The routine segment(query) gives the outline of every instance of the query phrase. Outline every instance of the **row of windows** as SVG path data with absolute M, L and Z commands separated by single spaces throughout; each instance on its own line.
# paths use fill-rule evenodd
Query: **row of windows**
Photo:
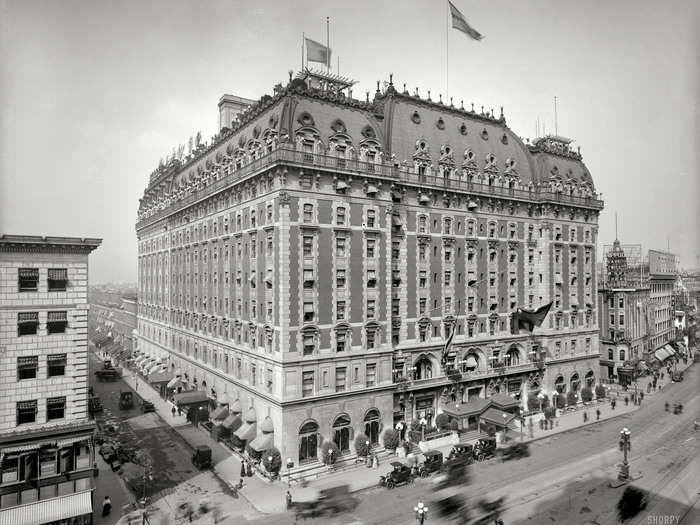
M 19 337 L 27 335 L 37 335 L 39 327 L 39 312 L 19 312 L 17 321 L 18 325 L 17 332 Z M 68 326 L 67 315 L 67 311 L 49 311 L 47 315 L 46 329 L 48 334 L 58 334 L 65 333 Z
M 79 444 L 63 447 L 59 451 L 55 448 L 45 448 L 39 451 L 32 451 L 28 453 L 15 453 L 4 456 L 0 469 L 0 484 L 13 483 L 63 474 L 92 467 L 90 449 L 87 441 Z M 56 484 L 41 487 L 39 499 L 46 499 L 73 492 L 73 482 L 68 482 L 69 486 L 65 492 L 58 491 Z M 84 488 L 90 489 L 90 478 L 85 478 L 86 485 Z M 10 507 L 4 499 L 0 508 Z M 23 503 L 28 503 L 37 499 L 24 499 Z
M 316 386 L 316 373 L 313 371 L 302 371 L 302 397 L 309 397 L 314 395 Z M 335 368 L 335 380 L 334 384 L 336 392 L 342 392 L 346 390 L 348 386 L 348 371 L 347 367 L 343 366 Z M 376 363 L 367 363 L 365 366 L 364 387 L 368 388 L 376 386 L 380 380 L 378 374 Z M 320 373 L 320 388 L 325 389 L 330 387 L 329 380 L 329 371 L 325 370 Z M 352 384 L 360 385 L 362 380 L 359 366 L 353 366 Z
M 17 358 L 17 377 L 18 381 L 29 379 L 36 379 L 38 375 L 39 363 L 39 356 L 22 356 Z M 67 357 L 65 353 L 63 354 L 51 354 L 47 356 L 47 378 L 65 375 L 65 369 L 67 362 Z
M 39 279 L 39 268 L 18 268 L 18 292 L 34 292 L 38 291 Z M 67 269 L 53 268 L 48 270 L 47 277 L 47 290 L 51 292 L 66 291 L 68 282 Z
M 16 420 L 17 426 L 24 424 L 37 423 L 38 404 L 37 400 L 16 402 Z M 66 402 L 66 396 L 49 398 L 46 401 L 46 420 L 49 421 L 59 419 L 65 418 Z

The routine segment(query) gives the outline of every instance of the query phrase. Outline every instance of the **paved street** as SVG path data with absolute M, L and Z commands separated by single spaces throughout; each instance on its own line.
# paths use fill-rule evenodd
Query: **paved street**
M 475 465 L 472 470 L 473 484 L 464 488 L 464 494 L 471 498 L 507 496 L 504 523 L 612 523 L 609 509 L 613 508 L 623 489 L 607 488 L 608 482 L 616 477 L 617 465 L 622 458 L 617 446 L 620 430 L 625 426 L 632 431 L 631 471 L 641 471 L 644 476 L 638 483 L 657 493 L 665 486 L 663 481 L 676 477 L 700 451 L 697 434 L 692 426 L 700 411 L 700 396 L 697 389 L 699 374 L 697 364 L 687 371 L 685 382 L 667 385 L 663 394 L 646 399 L 641 409 L 623 416 L 537 441 L 531 444 L 531 457 L 505 463 L 495 460 Z M 361 495 L 361 503 L 353 514 L 344 515 L 331 520 L 327 517 L 307 520 L 309 524 L 318 523 L 348 524 L 359 521 L 366 523 L 406 524 L 413 520 L 411 508 L 420 500 L 430 502 L 433 485 L 427 480 L 418 479 L 414 484 L 389 491 L 379 488 L 370 489 Z M 260 524 L 289 524 L 294 519 L 288 514 L 259 519 Z M 682 416 L 664 411 L 664 403 L 667 399 L 671 405 L 680 400 L 686 407 Z M 569 504 L 568 493 L 587 496 Z M 441 523 L 441 519 L 433 514 L 429 523 Z M 560 499 L 563 493 L 567 494 L 563 508 Z M 578 483 L 575 489 L 569 491 L 571 483 Z M 648 512 L 655 506 L 652 498 Z M 692 485 L 691 491 L 696 493 L 697 485 Z M 662 505 L 674 505 L 663 500 Z

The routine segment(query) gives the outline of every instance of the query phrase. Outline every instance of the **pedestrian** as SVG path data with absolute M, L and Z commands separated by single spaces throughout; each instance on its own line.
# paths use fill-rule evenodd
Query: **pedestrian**
M 245 465 L 242 461 L 241 464 L 240 475 L 241 479 L 246 476 L 246 472 Z
M 239 490 L 243 488 L 244 484 L 243 479 L 241 478 L 239 478 L 238 488 Z
M 543 430 L 544 428 L 544 421 L 545 420 L 541 419 L 539 421 L 539 426 L 540 430 Z
M 612 400 L 611 405 L 613 411 L 615 410 L 616 402 L 616 400 Z
M 596 420 L 599 421 L 600 419 L 601 412 L 600 409 L 596 409 Z
M 640 398 L 640 405 L 642 400 L 643 402 L 644 397 L 644 392 L 640 392 L 639 396 Z
M 629 399 L 626 395 L 624 399 L 625 405 L 626 406 L 628 406 L 629 402 Z
M 250 462 L 248 462 L 247 465 L 246 473 L 248 477 L 252 477 L 253 475 L 253 471 L 252 466 Z
M 292 497 L 289 491 L 289 489 L 286 493 L 286 507 L 288 511 L 292 506 Z
M 103 517 L 108 516 L 111 512 L 112 505 L 109 496 L 105 496 L 103 503 L 103 507 L 102 514 Z
M 180 407 L 178 407 L 178 416 L 182 416 L 182 411 Z
M 586 410 L 583 414 L 583 418 L 585 424 L 586 423 L 588 422 L 588 414 Z
M 651 383 L 647 383 L 647 393 L 650 393 L 651 391 L 652 385 Z
M 176 409 L 174 405 L 171 410 L 171 411 L 173 418 L 175 417 L 177 409 L 176 411 Z

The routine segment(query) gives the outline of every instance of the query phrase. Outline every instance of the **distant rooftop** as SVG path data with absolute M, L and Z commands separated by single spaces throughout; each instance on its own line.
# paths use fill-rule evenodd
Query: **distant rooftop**
M 101 245 L 103 239 L 97 238 L 62 237 L 19 235 L 8 235 L 4 234 L 0 236 L 0 251 L 33 251 L 37 250 L 46 251 L 85 251 L 89 253 Z

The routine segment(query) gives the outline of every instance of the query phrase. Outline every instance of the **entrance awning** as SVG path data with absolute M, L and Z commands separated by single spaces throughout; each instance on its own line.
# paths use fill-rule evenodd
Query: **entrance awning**
M 501 393 L 496 394 L 489 398 L 489 400 L 493 406 L 499 409 L 506 409 L 520 406 L 519 405 L 519 402 L 515 399 L 509 395 Z
M 497 426 L 501 425 L 502 426 L 508 424 L 515 419 L 514 415 L 495 408 L 490 408 L 480 415 L 480 420 L 490 423 L 494 424 Z
M 179 377 L 175 377 L 171 379 L 170 379 L 168 383 L 167 384 L 167 388 L 174 389 L 180 386 L 184 386 L 184 381 Z
M 192 391 L 179 393 L 174 395 L 174 400 L 175 404 L 179 406 L 200 404 L 208 402 L 208 398 L 206 392 L 199 390 L 195 390 L 197 391 Z
M 480 414 L 486 410 L 490 406 L 490 401 L 486 399 L 479 398 L 471 400 L 467 403 L 451 403 L 443 408 L 443 412 L 454 417 L 462 417 Z
M 235 435 L 242 440 L 249 441 L 255 439 L 257 432 L 256 426 L 256 422 L 246 422 L 237 430 L 235 431 Z
M 223 421 L 222 426 L 232 431 L 236 431 L 242 426 L 242 421 L 239 414 L 231 414 Z
M 0 525 L 39 525 L 89 514 L 93 513 L 91 497 L 91 490 L 65 496 L 38 501 L 24 505 L 0 509 Z
M 170 374 L 163 372 L 156 373 L 151 373 L 148 377 L 148 381 L 150 384 L 163 383 L 168 383 L 170 379 Z
M 250 444 L 250 447 L 257 452 L 263 452 L 273 447 L 274 443 L 274 433 L 263 433 L 255 438 Z
M 664 361 L 675 354 L 675 352 L 669 345 L 665 345 L 665 346 L 657 350 L 654 355 L 658 361 L 662 362 Z

